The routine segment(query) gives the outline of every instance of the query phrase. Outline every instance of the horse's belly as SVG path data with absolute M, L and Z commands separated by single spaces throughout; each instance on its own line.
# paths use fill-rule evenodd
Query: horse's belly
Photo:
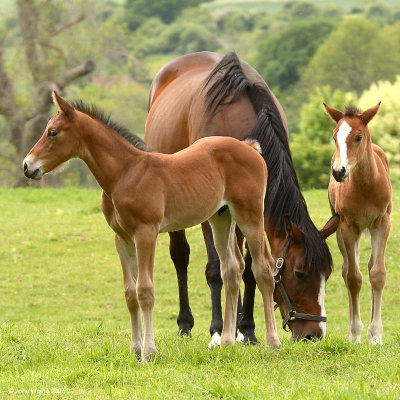
M 160 233 L 176 231 L 181 230 L 200 224 L 209 219 L 213 215 L 222 207 L 226 204 L 222 201 L 216 202 L 209 202 L 200 204 L 196 207 L 187 207 L 180 210 L 176 210 L 176 212 L 167 212 L 160 225 Z

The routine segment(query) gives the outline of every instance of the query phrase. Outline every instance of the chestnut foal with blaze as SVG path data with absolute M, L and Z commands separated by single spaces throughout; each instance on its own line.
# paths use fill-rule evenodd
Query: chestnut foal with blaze
M 337 241 L 343 257 L 342 274 L 348 291 L 350 318 L 348 332 L 348 338 L 353 341 L 360 342 L 363 325 L 360 318 L 359 295 L 362 283 L 362 277 L 359 267 L 359 243 L 362 230 L 368 229 L 371 235 L 371 255 L 368 263 L 369 277 L 372 289 L 372 299 L 371 320 L 367 333 L 369 341 L 374 344 L 382 344 L 382 337 L 383 329 L 381 319 L 382 294 L 386 279 L 385 258 L 385 250 L 391 225 L 390 218 L 392 207 L 392 192 L 389 174 L 389 165 L 388 160 L 382 149 L 371 142 L 371 135 L 367 125 L 378 111 L 380 103 L 362 113 L 353 107 L 348 107 L 345 114 L 324 104 L 325 110 L 337 125 L 333 135 L 336 145 L 336 152 L 332 159 L 332 175 L 329 185 L 329 199 L 332 209 L 339 214 L 341 223 L 337 233 Z
M 208 219 L 212 227 L 217 251 L 221 261 L 221 275 L 224 283 L 226 300 L 224 324 L 221 340 L 222 347 L 232 345 L 235 341 L 237 304 L 241 277 L 244 269 L 244 263 L 235 236 L 235 221 L 245 236 L 253 259 L 252 269 L 263 298 L 266 328 L 265 344 L 275 347 L 280 345 L 276 330 L 273 305 L 274 280 L 272 275 L 273 261 L 265 242 L 263 218 L 264 201 L 267 179 L 267 169 L 264 161 L 257 150 L 258 142 L 245 143 L 229 137 L 212 137 L 198 141 L 189 148 L 171 155 L 150 152 L 142 140 L 115 124 L 93 107 L 88 107 L 81 103 L 70 104 L 54 92 L 53 98 L 59 109 L 58 113 L 50 119 L 42 136 L 29 153 L 23 163 L 25 175 L 32 179 L 38 179 L 72 157 L 79 157 L 86 163 L 103 190 L 102 207 L 106 220 L 115 233 L 115 244 L 122 264 L 125 296 L 131 319 L 131 350 L 145 359 L 156 352 L 153 334 L 152 312 L 154 303 L 153 268 L 157 233 L 184 229 L 203 222 Z M 140 310 L 143 315 L 143 335 Z

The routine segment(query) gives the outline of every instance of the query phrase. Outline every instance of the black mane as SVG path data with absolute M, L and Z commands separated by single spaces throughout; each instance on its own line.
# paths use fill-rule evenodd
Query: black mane
M 127 128 L 122 125 L 111 120 L 110 115 L 105 113 L 102 109 L 93 104 L 89 104 L 85 103 L 81 100 L 76 100 L 71 103 L 76 109 L 86 114 L 87 114 L 103 123 L 112 129 L 124 138 L 135 147 L 143 151 L 151 152 L 151 150 L 145 143 L 141 138 L 134 134 Z
M 332 257 L 325 241 L 311 220 L 303 197 L 300 190 L 289 147 L 287 132 L 282 122 L 280 114 L 271 96 L 265 88 L 260 85 L 251 83 L 244 74 L 239 59 L 236 54 L 232 52 L 225 56 L 210 74 L 206 81 L 206 86 L 213 82 L 206 95 L 207 106 L 211 112 L 215 112 L 218 106 L 233 102 L 240 93 L 247 93 L 258 116 L 248 138 L 254 138 L 260 143 L 263 157 L 267 165 L 268 171 L 268 180 L 265 201 L 265 211 L 267 218 L 276 228 L 276 233 L 281 236 L 286 236 L 284 219 L 287 214 L 291 221 L 297 225 L 303 234 L 305 256 L 308 268 L 313 272 L 319 272 L 326 273 L 332 269 Z M 232 100 L 226 100 L 230 95 Z

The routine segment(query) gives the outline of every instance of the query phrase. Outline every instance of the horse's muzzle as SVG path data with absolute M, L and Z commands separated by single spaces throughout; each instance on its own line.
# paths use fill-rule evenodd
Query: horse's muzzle
M 337 182 L 342 182 L 348 175 L 349 171 L 343 166 L 338 170 L 337 170 L 332 167 L 332 175 Z
M 40 180 L 42 177 L 42 171 L 41 166 L 34 162 L 31 162 L 31 161 L 28 157 L 24 160 L 23 164 L 23 168 L 24 174 L 27 178 L 36 180 Z

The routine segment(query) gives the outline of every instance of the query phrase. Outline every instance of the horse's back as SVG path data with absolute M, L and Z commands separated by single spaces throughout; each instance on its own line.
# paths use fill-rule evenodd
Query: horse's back
M 199 138 L 210 136 L 230 136 L 239 139 L 246 137 L 251 130 L 257 118 L 257 111 L 248 93 L 244 92 L 237 97 L 234 102 L 218 107 L 215 113 L 211 112 L 207 104 L 207 89 L 214 83 L 217 76 L 206 85 L 207 78 L 223 58 L 221 54 L 206 52 L 200 52 L 179 57 L 171 61 L 161 68 L 154 79 L 149 100 L 149 113 L 146 123 L 146 129 L 145 140 L 148 145 L 158 151 L 166 153 L 174 153 L 190 145 Z M 277 106 L 287 133 L 287 127 L 285 115 L 279 103 L 259 74 L 247 63 L 240 61 L 240 66 L 251 85 L 257 85 L 269 93 L 272 102 Z

